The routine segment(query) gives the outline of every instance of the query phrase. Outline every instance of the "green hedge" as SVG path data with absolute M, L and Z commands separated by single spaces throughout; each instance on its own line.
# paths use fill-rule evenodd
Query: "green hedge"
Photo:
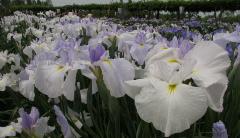
M 108 4 L 97 4 L 81 5 L 77 5 L 58 7 L 39 6 L 29 5 L 12 6 L 10 11 L 23 10 L 30 10 L 36 12 L 48 10 L 52 10 L 61 9 L 61 11 L 66 11 L 77 10 L 81 9 L 82 10 L 112 10 L 117 11 L 117 8 L 121 7 L 125 7 L 126 8 L 130 11 L 139 11 L 146 10 L 151 11 L 158 10 L 177 11 L 179 10 L 179 6 L 184 6 L 186 11 L 194 12 L 201 11 L 205 11 L 224 10 L 228 10 L 232 11 L 240 9 L 240 0 L 213 0 L 209 1 L 173 1 L 163 2 L 159 1 L 141 2 L 130 3 L 122 4 L 118 3 Z

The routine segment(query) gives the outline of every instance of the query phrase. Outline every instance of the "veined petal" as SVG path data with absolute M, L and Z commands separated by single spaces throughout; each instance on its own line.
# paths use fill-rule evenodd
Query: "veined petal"
M 58 65 L 39 65 L 38 69 L 37 67 L 35 82 L 36 80 L 35 84 L 36 88 L 38 88 L 41 93 L 48 95 L 49 98 L 55 98 L 61 95 L 62 95 L 62 90 L 64 82 L 64 77 L 67 70 L 64 66 Z
M 194 87 L 183 84 L 179 84 L 173 87 L 171 87 L 168 83 L 160 81 L 156 79 L 151 79 L 152 86 L 142 88 L 140 94 L 135 97 L 135 101 L 136 107 L 140 117 L 145 121 L 153 123 L 155 128 L 164 132 L 166 137 L 170 136 L 172 134 L 176 133 L 181 132 L 189 128 L 191 124 L 192 124 L 202 117 L 205 113 L 208 107 L 207 102 L 206 90 L 201 88 Z
M 209 41 L 202 41 L 195 46 L 185 57 L 185 59 L 192 59 L 196 60 L 196 63 L 192 72 L 191 77 L 197 85 L 202 87 L 207 88 L 207 90 L 209 105 L 213 110 L 218 111 L 222 111 L 222 103 L 223 97 L 227 87 L 228 81 L 228 79 L 226 75 L 226 71 L 230 65 L 230 60 L 226 51 L 214 43 Z
M 55 105 L 54 108 L 55 113 L 57 117 L 57 123 L 60 125 L 62 133 L 63 133 L 64 137 L 65 138 L 72 138 L 73 136 L 73 134 L 71 130 L 70 125 L 69 125 L 67 120 L 61 110 Z
M 214 73 L 221 73 L 219 72 L 226 74 L 226 71 L 227 69 L 230 65 L 230 60 L 226 51 L 214 43 L 210 41 L 201 41 L 185 56 L 185 58 L 192 59 L 196 60 L 196 65 L 195 67 L 196 71 L 206 69 Z
M 146 67 L 147 69 L 149 65 L 157 61 L 162 60 L 168 61 L 169 60 L 170 62 L 177 61 L 179 57 L 178 54 L 178 52 L 176 48 L 166 48 L 156 47 L 154 48 L 148 52 L 152 55 L 151 56 L 147 55 L 146 62 Z M 159 52 L 152 52 L 153 50 L 157 51 Z M 156 48 L 159 48 L 159 50 L 156 50 Z
M 115 97 L 120 97 L 124 95 L 125 93 L 123 88 L 124 82 L 125 81 L 129 80 L 133 80 L 135 75 L 134 68 L 131 63 L 124 59 L 115 59 L 111 60 L 106 60 L 100 63 L 100 67 L 102 71 L 103 77 L 104 82 L 105 82 L 107 88 L 110 90 L 110 94 Z
M 166 81 L 168 82 L 176 71 L 180 68 L 180 64 L 176 63 L 168 63 L 164 61 L 160 61 L 162 60 L 158 61 L 157 61 L 150 65 L 149 66 L 146 73 L 147 73 L 147 76 L 156 77 L 161 80 Z
M 143 65 L 145 61 L 145 59 L 149 50 L 151 47 L 151 46 L 147 44 L 143 45 L 145 44 L 141 45 L 137 44 L 134 43 L 130 50 L 130 53 L 133 59 L 137 61 L 138 64 Z
M 218 80 L 218 81 L 207 87 L 207 91 L 208 101 L 210 108 L 212 108 L 214 111 L 221 112 L 223 111 L 223 99 L 228 86 L 228 80 L 227 76 L 222 76 L 222 78 Z

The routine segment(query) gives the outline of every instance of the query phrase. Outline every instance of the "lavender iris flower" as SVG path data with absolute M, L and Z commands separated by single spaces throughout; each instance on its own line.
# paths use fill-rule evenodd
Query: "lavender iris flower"
M 98 44 L 97 46 L 89 46 L 89 49 L 90 59 L 92 63 L 95 62 L 99 61 L 103 55 L 105 55 L 106 52 L 104 47 L 103 46 Z
M 141 44 L 145 43 L 146 39 L 146 37 L 145 32 L 139 32 L 136 36 L 135 41 L 136 43 Z
M 49 133 L 55 129 L 54 127 L 48 126 L 48 123 L 49 117 L 39 117 L 39 112 L 37 108 L 36 107 L 32 107 L 30 114 L 26 113 L 23 108 L 19 109 L 20 118 L 21 120 L 20 125 L 23 130 L 29 135 L 31 136 L 33 135 L 40 138 L 43 138 L 45 134 Z
M 148 52 L 151 47 L 151 45 L 150 45 L 146 42 L 147 40 L 145 32 L 139 32 L 136 36 L 135 40 L 132 44 L 130 51 L 130 53 L 133 59 L 136 60 L 139 65 L 143 65 L 145 61 L 145 58 Z
M 228 138 L 228 136 L 227 131 L 223 122 L 221 121 L 219 121 L 213 124 L 213 130 L 212 128 L 213 134 L 213 138 Z
M 64 137 L 65 138 L 72 138 L 73 136 L 73 134 L 67 120 L 62 112 L 59 108 L 59 107 L 55 105 L 54 108 L 55 113 L 57 117 L 57 123 L 60 125 L 62 133 L 63 133 Z
M 31 70 L 35 70 L 37 67 L 37 66 L 39 63 L 47 61 L 48 62 L 54 61 L 54 60 L 56 56 L 52 53 L 48 52 L 44 52 L 42 53 L 41 53 L 35 56 L 33 60 L 31 62 L 27 67 L 27 69 Z
M 30 114 L 26 113 L 22 107 L 19 111 L 20 116 L 22 119 L 22 120 L 21 124 L 23 129 L 27 130 L 31 130 L 37 122 L 37 121 L 39 118 L 39 112 L 37 108 L 36 107 L 32 107 Z
M 54 51 L 58 52 L 58 53 L 60 57 L 61 62 L 65 63 L 63 64 L 69 63 L 69 65 L 72 61 L 74 57 L 74 50 L 75 52 L 74 48 L 76 43 L 74 40 L 67 41 L 59 40 L 57 43 L 56 47 L 55 47 Z
M 175 35 L 174 37 L 170 43 L 169 42 L 169 47 L 175 48 L 179 48 L 179 53 L 181 58 L 183 58 L 188 52 L 189 51 L 194 47 L 190 44 L 189 40 L 187 40 L 182 38 L 178 39 Z

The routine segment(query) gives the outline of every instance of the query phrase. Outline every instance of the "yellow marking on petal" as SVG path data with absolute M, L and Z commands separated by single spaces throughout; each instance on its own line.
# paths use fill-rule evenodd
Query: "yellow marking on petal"
M 140 44 L 139 46 L 140 48 L 144 48 L 144 44 Z
M 197 70 L 193 69 L 192 72 L 192 74 L 197 74 L 199 72 Z
M 168 93 L 171 94 L 172 94 L 176 92 L 176 88 L 178 86 L 175 84 L 169 84 L 168 87 Z
M 104 57 L 103 62 L 107 62 L 106 63 L 111 65 L 112 64 L 110 60 L 106 58 L 105 59 Z
M 57 71 L 60 72 L 64 71 L 64 66 L 58 65 L 57 67 Z
M 169 59 L 168 62 L 171 63 L 178 63 L 180 62 L 176 59 Z
M 11 131 L 15 131 L 17 130 L 13 127 L 12 126 Z
M 39 48 L 43 48 L 46 47 L 42 44 L 39 44 L 38 46 Z
M 159 49 L 164 50 L 168 49 L 169 48 L 162 47 Z

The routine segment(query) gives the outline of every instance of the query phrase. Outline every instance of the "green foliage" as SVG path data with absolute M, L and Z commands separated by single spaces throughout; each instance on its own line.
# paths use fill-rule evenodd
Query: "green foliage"
M 240 9 L 240 1 L 236 0 L 216 0 L 208 1 L 202 0 L 204 1 L 171 1 L 165 2 L 161 1 L 135 2 L 134 3 L 130 2 L 123 5 L 122 3 L 102 4 L 96 4 L 80 5 L 76 5 L 60 7 L 39 6 L 23 5 L 14 6 L 12 7 L 12 11 L 19 10 L 31 10 L 37 12 L 45 10 L 51 10 L 62 9 L 60 10 L 65 11 L 80 10 L 78 9 L 85 10 L 112 10 L 117 11 L 118 8 L 123 6 L 131 11 L 139 11 L 145 10 L 152 11 L 156 10 L 177 11 L 179 10 L 179 6 L 181 6 L 185 7 L 185 10 L 188 11 L 194 12 L 201 11 L 207 11 L 224 10 L 228 10 L 232 11 Z

